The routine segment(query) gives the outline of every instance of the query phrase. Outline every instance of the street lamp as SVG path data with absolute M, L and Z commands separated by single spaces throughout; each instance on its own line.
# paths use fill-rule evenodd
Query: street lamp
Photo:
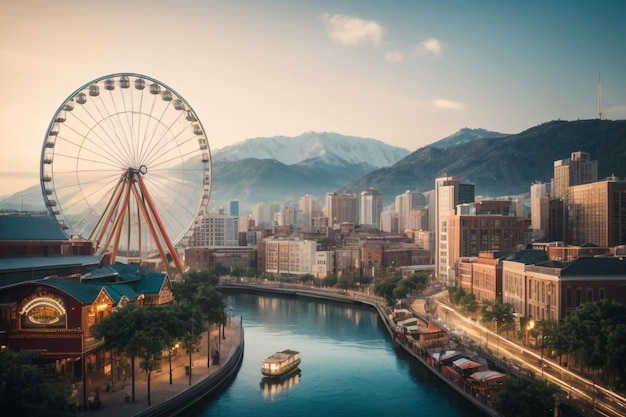
M 535 323 L 533 319 L 531 319 L 528 324 L 526 328 L 526 344 L 528 347 L 529 343 L 529 333 L 534 327 Z

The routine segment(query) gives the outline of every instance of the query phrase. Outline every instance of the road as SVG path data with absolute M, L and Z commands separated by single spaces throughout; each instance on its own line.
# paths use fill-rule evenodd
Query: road
M 561 391 L 558 395 L 560 402 L 565 402 L 590 416 L 623 417 L 626 413 L 626 398 L 588 380 L 538 353 L 504 337 L 483 325 L 465 316 L 445 303 L 441 297 L 431 297 L 431 302 L 436 301 L 436 311 L 439 324 L 448 329 L 451 335 L 460 340 L 463 344 L 471 349 L 478 351 L 498 368 L 509 373 L 520 375 L 527 373 L 533 374 L 537 377 L 550 382 L 559 387 Z

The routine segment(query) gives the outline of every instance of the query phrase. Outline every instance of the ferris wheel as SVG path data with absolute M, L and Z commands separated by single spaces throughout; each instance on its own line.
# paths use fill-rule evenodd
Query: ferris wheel
M 204 128 L 191 106 L 170 87 L 154 79 L 139 74 L 119 73 L 95 79 L 76 90 L 62 103 L 51 120 L 43 144 L 40 163 L 40 182 L 45 204 L 50 214 L 68 235 L 92 240 L 97 254 L 110 253 L 113 263 L 117 255 L 142 258 L 158 253 L 164 262 L 172 260 L 181 274 L 183 270 L 175 249 L 176 244 L 191 235 L 194 219 L 206 210 L 211 189 L 211 155 Z

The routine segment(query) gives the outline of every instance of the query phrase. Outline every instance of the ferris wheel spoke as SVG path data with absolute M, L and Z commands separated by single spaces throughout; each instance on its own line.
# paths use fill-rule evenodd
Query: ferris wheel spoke
M 105 153 L 113 160 L 120 160 L 120 154 L 115 148 L 110 145 L 116 142 L 109 137 L 104 138 L 99 134 L 98 130 L 93 127 L 86 124 L 81 118 L 76 115 L 72 115 L 78 121 L 88 130 L 84 133 L 78 131 L 69 126 L 69 130 L 76 134 L 76 137 L 72 139 L 66 138 L 69 141 L 79 148 L 86 150 L 88 145 L 93 146 L 96 152 Z M 131 161 L 120 161 L 121 163 L 126 164 Z
M 210 153 L 204 129 L 189 104 L 169 87 L 151 78 L 131 73 L 107 75 L 84 85 L 69 96 L 55 113 L 46 133 L 41 155 L 41 187 L 49 213 L 68 234 L 96 237 L 97 251 L 111 250 L 131 256 L 144 256 L 157 250 L 162 256 L 167 249 L 175 258 L 174 244 L 190 232 L 194 219 L 206 203 L 211 183 Z

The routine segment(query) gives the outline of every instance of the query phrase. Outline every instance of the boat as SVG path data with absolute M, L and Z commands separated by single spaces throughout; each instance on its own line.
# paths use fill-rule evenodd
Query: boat
M 290 349 L 287 349 L 280 352 L 276 352 L 276 353 L 263 360 L 263 363 L 261 371 L 264 376 L 275 378 L 285 375 L 298 368 L 301 361 L 301 353 Z

